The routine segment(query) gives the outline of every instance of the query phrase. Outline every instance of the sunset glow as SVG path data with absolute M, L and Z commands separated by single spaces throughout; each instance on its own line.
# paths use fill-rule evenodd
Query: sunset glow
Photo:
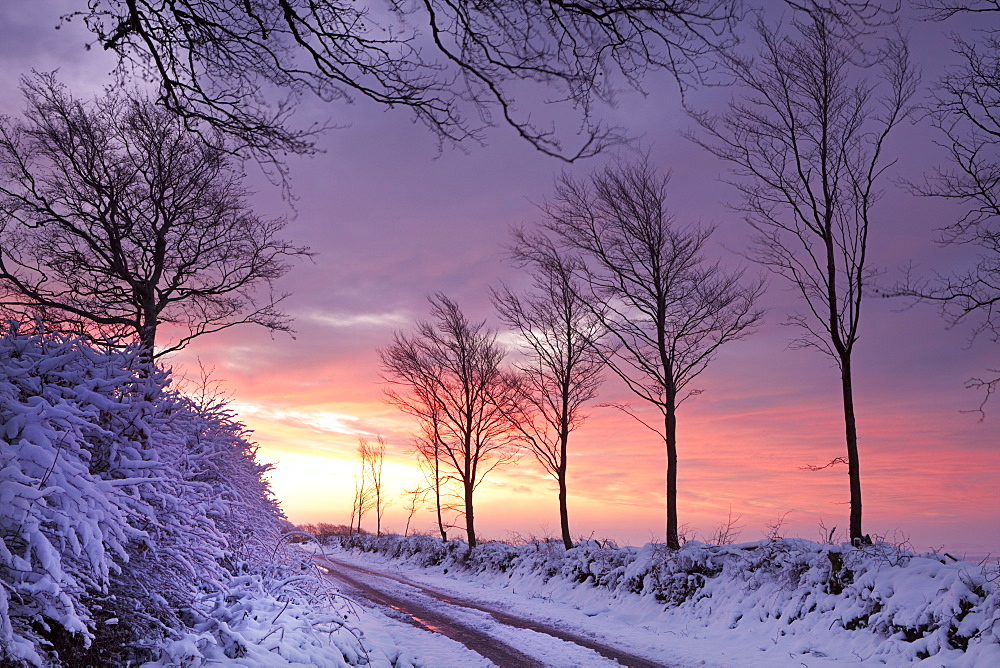
M 785 328 L 773 327 L 725 352 L 698 384 L 707 391 L 682 405 L 679 425 L 681 522 L 689 539 L 707 539 L 732 514 L 744 540 L 759 539 L 780 521 L 782 534 L 818 539 L 835 527 L 842 534 L 846 521 L 846 473 L 843 466 L 813 473 L 801 467 L 824 464 L 842 453 L 842 419 L 838 412 L 835 371 L 807 351 L 782 350 Z M 277 494 L 292 521 L 347 524 L 359 465 L 355 452 L 359 436 L 382 434 L 390 445 L 385 474 L 393 500 L 386 518 L 387 529 L 401 532 L 406 520 L 402 491 L 418 483 L 421 476 L 409 448 L 415 424 L 383 401 L 375 348 L 388 342 L 393 326 L 360 324 L 372 346 L 334 363 L 269 361 L 248 351 L 273 345 L 267 337 L 244 331 L 237 346 L 208 340 L 183 355 L 215 360 L 215 374 L 236 397 L 233 408 L 255 433 L 264 460 L 278 463 L 271 477 Z M 995 550 L 999 528 L 995 508 L 1000 463 L 993 430 L 962 410 L 974 407 L 956 381 L 951 393 L 891 391 L 892 378 L 873 378 L 874 355 L 867 355 L 862 380 L 876 387 L 860 392 L 859 428 L 866 445 L 862 468 L 869 530 L 897 542 L 909 539 L 917 549 L 943 548 L 979 556 Z M 657 436 L 613 407 L 592 407 L 589 419 L 573 437 L 570 464 L 570 517 L 573 534 L 633 543 L 662 539 L 664 454 Z M 486 538 L 559 535 L 554 484 L 528 452 L 516 463 L 489 476 L 478 492 L 477 519 Z M 920 363 L 922 341 L 914 340 L 888 357 L 904 369 Z M 893 313 L 889 330 L 872 339 L 901 338 L 920 313 Z M 609 380 L 599 402 L 630 401 L 625 389 Z M 433 516 L 428 508 L 414 518 L 413 529 L 433 532 Z M 769 337 L 778 353 L 766 351 Z

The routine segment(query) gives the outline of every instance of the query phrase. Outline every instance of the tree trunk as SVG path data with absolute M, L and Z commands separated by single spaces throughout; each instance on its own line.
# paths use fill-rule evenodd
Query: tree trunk
M 475 548 L 477 544 L 474 526 L 473 493 L 474 488 L 470 481 L 465 484 L 465 509 L 467 536 L 469 548 Z
M 353 534 L 356 514 L 357 504 L 357 498 L 355 495 L 355 498 L 352 502 L 350 519 L 349 524 L 349 534 Z M 356 495 L 357 493 L 357 487 L 356 489 Z
M 559 472 L 558 482 L 559 490 L 559 508 L 562 537 L 565 549 L 572 549 L 573 543 L 570 534 L 568 516 L 567 493 L 567 486 L 565 468 Z
M 140 348 L 139 355 L 140 366 L 139 373 L 144 378 L 151 373 L 154 361 L 156 332 L 158 324 L 158 316 L 155 306 L 155 295 L 151 292 L 143 292 L 141 299 L 142 303 L 138 335 Z
M 442 542 L 447 542 L 447 534 L 443 522 L 441 500 L 440 467 L 440 461 L 439 457 L 438 446 L 435 444 L 434 473 L 434 482 L 435 496 L 436 514 L 439 531 L 441 536 Z
M 360 487 L 357 496 L 357 533 L 361 534 L 361 525 L 365 508 L 365 490 L 364 471 L 362 471 L 362 477 Z
M 668 549 L 679 549 L 677 501 L 677 454 L 676 431 L 676 408 L 671 400 L 664 415 L 665 423 L 666 469 L 666 541 Z
M 568 446 L 569 430 L 569 420 L 566 409 L 569 404 L 568 392 L 564 389 L 562 400 L 563 411 L 560 432 L 560 456 L 557 474 L 560 519 L 562 538 L 565 549 L 571 549 L 573 545 L 570 534 L 568 516 L 567 488 Z
M 863 537 L 862 524 L 862 505 L 860 471 L 856 424 L 853 397 L 852 376 L 850 352 L 841 356 L 842 384 L 844 412 L 845 420 L 848 467 L 850 486 L 850 537 L 852 541 Z

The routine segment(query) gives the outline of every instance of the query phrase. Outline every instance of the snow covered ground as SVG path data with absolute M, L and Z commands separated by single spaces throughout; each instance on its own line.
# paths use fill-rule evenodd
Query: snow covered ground
M 933 555 L 913 555 L 883 544 L 859 549 L 794 539 L 768 540 L 732 546 L 712 546 L 690 543 L 673 555 L 657 545 L 608 549 L 589 542 L 567 552 L 556 543 L 531 543 L 517 548 L 501 544 L 482 545 L 469 557 L 462 542 L 445 545 L 428 537 L 361 537 L 351 537 L 326 548 L 333 560 L 405 581 L 379 585 L 411 599 L 419 594 L 414 585 L 579 634 L 668 666 L 792 666 L 857 665 L 1000 666 L 1000 610 L 995 573 L 986 568 Z M 385 666 L 490 665 L 455 643 L 377 612 L 376 608 L 365 608 L 358 623 L 371 646 L 382 646 Z M 612 665 L 606 658 L 555 644 L 529 632 L 513 630 L 482 614 L 465 613 L 464 622 L 535 658 L 542 665 Z M 447 603 L 437 605 L 447 615 Z

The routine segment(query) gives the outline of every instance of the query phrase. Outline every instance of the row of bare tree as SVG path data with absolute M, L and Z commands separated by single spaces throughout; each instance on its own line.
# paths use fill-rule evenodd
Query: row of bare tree
M 554 197 L 543 205 L 540 229 L 516 231 L 512 257 L 534 272 L 536 293 L 523 299 L 505 288 L 493 293 L 500 317 L 522 334 L 529 362 L 513 374 L 500 369 L 502 354 L 493 333 L 466 321 L 455 304 L 440 294 L 432 298 L 432 322 L 422 323 L 414 335 L 397 334 L 393 345 L 381 352 L 382 366 L 393 385 L 390 400 L 419 419 L 425 434 L 424 459 L 440 461 L 462 482 L 469 544 L 474 544 L 473 491 L 487 472 L 507 458 L 511 441 L 523 440 L 558 482 L 563 540 L 571 545 L 565 502 L 566 440 L 580 420 L 580 406 L 595 395 L 603 366 L 617 374 L 637 397 L 657 408 L 663 423 L 648 426 L 659 434 L 666 449 L 666 542 L 679 547 L 677 499 L 677 409 L 695 390 L 690 386 L 724 344 L 747 335 L 764 315 L 755 305 L 765 286 L 762 279 L 744 281 L 743 271 L 728 271 L 703 253 L 712 230 L 676 222 L 668 211 L 667 179 L 647 161 L 605 169 L 584 182 L 565 175 L 558 180 Z M 862 537 L 860 466 L 854 411 L 851 360 L 857 338 L 862 303 L 872 272 L 866 261 L 875 183 L 884 170 L 882 148 L 889 133 L 905 116 L 917 82 L 903 41 L 891 38 L 870 53 L 873 63 L 857 63 L 856 53 L 866 36 L 850 31 L 841 14 L 815 10 L 794 21 L 798 37 L 781 36 L 762 22 L 757 26 L 765 48 L 759 58 L 723 61 L 750 93 L 720 115 L 694 114 L 704 132 L 692 137 L 718 156 L 734 163 L 747 217 L 757 234 L 753 257 L 795 285 L 808 309 L 791 320 L 804 330 L 799 342 L 830 355 L 840 367 L 851 493 L 851 538 Z M 884 68 L 881 88 L 862 74 L 875 64 Z
M 584 421 L 583 406 L 596 396 L 605 367 L 620 377 L 639 398 L 655 406 L 664 418 L 658 432 L 667 450 L 667 542 L 677 548 L 677 410 L 691 381 L 708 365 L 721 345 L 740 338 L 758 323 L 763 313 L 753 305 L 764 287 L 761 279 L 742 284 L 742 271 L 728 272 L 703 254 L 712 230 L 676 224 L 666 207 L 668 177 L 644 163 L 609 168 L 582 182 L 562 176 L 554 199 L 544 206 L 546 221 L 540 231 L 517 231 L 512 258 L 532 272 L 533 289 L 523 296 L 503 287 L 492 292 L 500 318 L 521 335 L 523 361 L 508 368 L 502 365 L 507 352 L 484 322 L 471 322 L 454 302 L 441 293 L 431 297 L 431 320 L 419 323 L 412 334 L 396 332 L 393 343 L 379 352 L 391 402 L 418 419 L 422 431 L 417 452 L 428 464 L 436 494 L 441 535 L 440 486 L 445 479 L 460 483 L 469 545 L 475 546 L 474 492 L 486 475 L 515 456 L 517 446 L 526 447 L 557 482 L 562 539 L 567 547 L 572 545 L 567 506 L 568 437 Z
M 327 100 L 360 97 L 409 110 L 444 140 L 476 139 L 479 129 L 466 116 L 501 120 L 538 149 L 566 160 L 591 155 L 623 140 L 625 132 L 599 122 L 594 107 L 624 83 L 638 87 L 646 70 L 662 67 L 687 88 L 718 67 L 736 83 L 734 100 L 722 114 L 693 111 L 697 142 L 735 167 L 732 177 L 758 241 L 749 254 L 796 287 L 805 307 L 790 320 L 803 329 L 799 343 L 829 354 L 840 370 L 851 493 L 851 538 L 862 537 L 860 466 L 854 411 L 852 365 L 864 297 L 874 290 L 867 240 L 880 180 L 893 161 L 885 155 L 886 137 L 911 114 L 918 82 L 905 40 L 893 29 L 897 8 L 872 0 L 785 0 L 793 19 L 781 29 L 737 0 L 657 1 L 636 4 L 442 0 L 410 5 L 388 3 L 401 27 L 387 32 L 371 20 L 369 5 L 320 0 L 306 4 L 177 0 L 166 10 L 148 1 L 95 0 L 78 13 L 102 47 L 118 55 L 122 80 L 138 73 L 154 84 L 162 109 L 140 95 L 112 94 L 87 102 L 72 98 L 49 74 L 25 80 L 26 117 L 0 123 L 0 278 L 4 308 L 80 329 L 109 342 L 137 341 L 151 358 L 201 335 L 244 322 L 288 329 L 270 285 L 288 269 L 288 261 L 309 252 L 277 238 L 284 221 L 261 219 L 247 207 L 235 155 L 255 155 L 284 172 L 281 152 L 310 153 L 313 133 L 288 124 L 294 101 L 308 90 Z M 562 178 L 539 231 L 523 231 L 515 244 L 515 258 L 536 273 L 538 297 L 557 284 L 582 301 L 581 349 L 619 376 L 664 415 L 660 432 L 668 451 L 668 542 L 676 544 L 671 482 L 676 471 L 676 408 L 718 346 L 748 333 L 761 316 L 752 304 L 761 287 L 700 258 L 709 231 L 668 222 L 658 192 L 666 182 L 647 164 L 599 174 L 586 183 Z M 1000 132 L 1000 41 L 989 28 L 980 38 L 955 37 L 956 64 L 938 81 L 928 111 L 951 161 L 911 188 L 918 194 L 952 198 L 966 213 L 943 229 L 943 242 L 972 245 L 980 259 L 968 272 L 905 282 L 885 292 L 939 303 L 952 321 L 972 320 L 974 333 L 998 338 L 995 304 L 1000 303 L 1000 165 L 996 158 Z M 484 345 L 484 369 L 497 354 L 494 336 L 441 296 L 434 299 L 434 321 L 382 351 L 385 368 L 424 361 L 457 376 L 446 384 L 418 376 L 393 375 L 401 388 L 425 388 L 395 395 L 397 403 L 420 417 L 435 466 L 450 461 L 464 488 L 472 527 L 472 491 L 486 473 L 469 453 L 491 450 L 490 424 L 517 423 L 517 438 L 562 453 L 566 436 L 578 423 L 565 390 L 561 410 L 544 397 L 558 382 L 543 380 L 544 353 L 529 353 L 516 397 L 491 386 L 462 360 L 468 344 Z M 533 83 L 549 87 L 581 115 L 583 143 L 569 148 L 518 104 L 513 92 Z M 1000 9 L 993 1 L 925 0 L 914 4 L 932 21 L 972 12 L 988 17 Z M 502 289 L 493 296 L 505 317 L 531 344 L 531 303 Z M 738 47 L 743 26 L 754 26 L 759 52 L 745 56 Z M 453 393 L 454 416 L 424 391 Z M 183 328 L 166 347 L 157 338 L 164 323 Z M 985 375 L 971 383 L 993 393 L 1000 379 Z M 558 480 L 561 459 L 540 455 Z M 597 391 L 596 370 L 577 396 Z M 462 444 L 466 451 L 443 452 L 443 440 Z M 706 315 L 695 309 L 700 299 L 719 311 Z
M 595 396 L 604 367 L 620 377 L 635 395 L 662 412 L 662 425 L 645 425 L 657 432 L 666 448 L 666 541 L 677 548 L 677 407 L 695 391 L 690 385 L 723 344 L 748 334 L 764 315 L 754 306 L 764 287 L 763 280 L 743 281 L 742 271 L 728 272 L 702 254 L 712 230 L 676 223 L 666 209 L 668 176 L 659 175 L 647 161 L 609 168 L 583 181 L 561 176 L 537 230 L 516 230 L 511 256 L 533 272 L 535 292 L 522 298 L 503 287 L 492 295 L 500 317 L 522 336 L 527 362 L 505 372 L 500 363 L 504 352 L 484 323 L 470 323 L 443 294 L 432 297 L 432 321 L 421 323 L 413 335 L 400 334 L 380 355 L 392 402 L 419 419 L 423 432 L 421 456 L 462 484 L 469 544 L 475 544 L 473 493 L 483 476 L 511 457 L 511 443 L 525 444 L 558 483 L 563 541 L 571 545 L 566 508 L 567 439 L 582 419 L 581 405 Z M 831 358 L 839 370 L 847 453 L 825 465 L 846 464 L 850 483 L 850 539 L 863 542 L 861 466 L 856 422 L 852 361 L 859 335 L 864 298 L 878 292 L 869 255 L 869 235 L 882 177 L 893 161 L 885 152 L 887 137 L 914 112 L 913 98 L 920 82 L 905 39 L 896 33 L 875 30 L 875 13 L 860 23 L 857 15 L 815 3 L 805 5 L 786 31 L 758 19 L 755 25 L 762 48 L 753 58 L 727 54 L 720 62 L 743 90 L 723 113 L 690 112 L 700 129 L 689 138 L 734 166 L 732 181 L 743 196 L 741 208 L 756 237 L 747 255 L 792 285 L 806 308 L 788 318 L 801 332 L 794 345 L 815 349 Z M 995 178 L 995 164 L 981 155 L 1000 135 L 989 114 L 998 82 L 983 70 L 997 59 L 984 59 L 973 46 L 960 42 L 967 69 L 949 74 L 942 86 L 952 101 L 940 100 L 933 117 L 949 138 L 960 172 L 940 171 L 915 192 L 976 202 L 978 207 L 947 231 L 949 240 L 976 243 L 994 252 L 970 273 L 922 283 L 904 282 L 880 292 L 943 302 L 957 320 L 975 311 L 987 314 L 979 329 L 997 333 L 991 307 L 998 301 Z M 991 393 L 998 380 L 973 380 Z

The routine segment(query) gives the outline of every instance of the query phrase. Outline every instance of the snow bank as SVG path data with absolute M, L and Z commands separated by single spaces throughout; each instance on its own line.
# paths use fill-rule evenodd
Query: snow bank
M 632 610 L 637 623 L 647 623 L 652 614 L 661 626 L 689 629 L 699 625 L 705 634 L 746 644 L 755 638 L 772 640 L 794 655 L 822 657 L 836 653 L 879 663 L 928 659 L 936 665 L 1000 665 L 1000 599 L 995 572 L 964 562 L 950 562 L 936 555 L 917 555 L 883 543 L 855 549 L 849 545 L 820 544 L 800 539 L 774 539 L 729 546 L 711 546 L 691 541 L 676 552 L 654 543 L 641 547 L 606 547 L 588 540 L 565 552 L 559 542 L 533 542 L 519 547 L 490 542 L 470 551 L 464 542 L 446 542 L 423 536 L 350 536 L 331 539 L 344 549 L 372 552 L 450 573 L 466 574 L 516 589 L 517 593 L 588 606 L 594 616 L 615 608 Z
M 0 340 L 0 665 L 16 665 L 121 665 L 155 661 L 161 665 L 198 665 L 224 656 L 249 665 L 281 665 L 282 661 L 337 666 L 356 661 L 360 646 L 345 625 L 345 615 L 323 598 L 317 584 L 273 563 L 280 551 L 283 518 L 263 476 L 270 467 L 260 464 L 242 425 L 218 402 L 194 400 L 170 389 L 169 372 L 159 369 L 142 375 L 135 351 L 103 351 L 68 336 L 20 334 L 14 326 Z

